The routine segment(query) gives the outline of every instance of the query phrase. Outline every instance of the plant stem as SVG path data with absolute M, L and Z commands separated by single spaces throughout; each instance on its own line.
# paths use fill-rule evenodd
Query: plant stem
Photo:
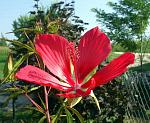
M 45 99 L 46 107 L 45 111 L 47 120 L 47 123 L 51 123 L 49 111 L 48 100 L 48 94 L 46 86 L 44 86 Z

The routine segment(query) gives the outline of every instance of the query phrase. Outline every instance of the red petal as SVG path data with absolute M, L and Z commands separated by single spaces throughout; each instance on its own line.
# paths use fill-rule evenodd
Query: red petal
M 52 34 L 41 34 L 43 35 L 38 35 L 36 39 L 35 38 L 36 44 L 36 49 L 41 57 L 43 61 L 50 71 L 55 75 L 61 79 L 65 81 L 70 83 L 73 87 L 74 83 L 71 78 L 70 63 L 70 57 L 68 51 L 67 52 L 68 48 L 69 42 L 64 38 L 60 36 Z
M 71 98 L 82 97 L 80 96 L 84 97 L 87 96 L 91 93 L 91 89 L 92 91 L 95 87 L 96 83 L 93 77 L 90 82 L 91 82 L 90 85 L 86 91 L 84 91 L 80 89 L 74 90 L 74 93 L 72 92 L 61 94 L 57 94 L 58 96 L 62 96 L 66 98 Z
M 84 92 L 82 90 L 78 90 L 77 92 L 79 95 L 86 96 L 90 94 L 91 93 L 91 89 L 92 90 L 95 88 L 96 84 L 96 82 L 94 78 L 92 78 L 90 82 L 90 85 L 89 85 L 87 90 Z
M 94 78 L 96 82 L 96 86 L 99 86 L 107 83 L 112 80 L 116 77 L 127 71 L 127 66 L 134 63 L 134 56 L 135 58 L 134 54 L 127 52 L 129 53 L 125 53 L 119 57 L 110 62 L 107 66 L 104 67 L 93 76 L 93 78 Z M 88 87 L 90 86 L 91 82 L 92 81 L 89 81 L 82 86 L 83 88 Z
M 33 83 L 38 84 L 44 86 L 51 86 L 49 87 L 55 88 L 62 91 L 68 91 L 72 90 L 72 88 L 68 86 L 64 86 L 61 82 L 60 84 L 60 81 L 46 72 L 36 67 L 28 65 L 29 66 L 27 66 L 23 68 L 18 72 L 17 72 L 15 76 L 16 76 L 16 78 L 27 81 Z
M 70 93 L 72 92 L 61 94 L 57 94 L 58 96 L 62 96 L 66 98 L 71 98 L 82 97 L 80 96 L 84 97 L 90 94 L 92 89 L 93 88 L 88 88 L 85 92 L 79 89 L 77 89 L 75 93 Z
M 111 50 L 111 46 L 110 41 L 107 36 L 96 27 L 97 28 L 94 28 L 89 31 L 81 38 L 80 43 L 78 47 L 79 53 L 79 58 L 77 63 L 78 75 L 79 80 L 82 82 L 83 79 L 98 65 L 104 60 L 105 60 L 108 55 L 109 54 Z
M 70 93 L 65 93 L 63 94 L 58 94 L 56 95 L 61 96 L 67 98 L 73 98 L 80 97 L 80 95 L 75 93 L 76 94 Z

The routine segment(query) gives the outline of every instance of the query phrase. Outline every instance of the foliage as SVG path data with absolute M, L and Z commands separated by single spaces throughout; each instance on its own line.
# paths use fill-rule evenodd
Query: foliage
M 87 123 L 88 122 L 92 121 L 95 123 L 104 123 L 115 122 L 119 123 L 123 122 L 124 117 L 125 113 L 125 111 L 127 104 L 127 91 L 124 86 L 122 80 L 121 82 L 121 78 L 119 78 L 117 79 L 112 81 L 112 82 L 101 87 L 96 88 L 94 91 L 95 94 L 97 98 L 99 103 L 100 103 L 100 107 L 101 111 L 98 110 L 94 101 L 89 97 L 84 98 L 77 106 L 76 104 L 76 108 L 85 118 Z
M 3 77 L 3 72 L 6 60 L 7 60 L 8 53 L 9 51 L 8 47 L 4 47 L 0 46 L 0 79 L 4 78 Z
M 2 41 L 0 41 L 0 46 L 7 46 L 6 42 Z
M 36 112 L 30 109 L 26 108 L 21 108 L 19 109 L 18 107 L 16 114 L 16 118 L 17 119 L 13 120 L 13 122 L 18 122 L 18 123 L 22 122 L 25 123 L 23 122 L 37 123 L 38 122 L 40 117 L 38 116 L 42 115 L 38 112 Z M 0 111 L 0 121 L 5 123 L 6 122 L 12 122 L 12 115 L 12 111 L 3 111 L 3 108 L 1 108 Z
M 94 9 L 91 10 L 96 14 L 97 20 L 99 22 L 105 27 L 105 31 L 112 40 L 114 42 L 119 43 L 124 47 L 131 51 L 135 51 L 137 48 L 137 46 L 135 42 L 133 42 L 137 39 L 141 39 L 142 35 L 144 35 L 146 29 L 147 29 L 149 21 L 150 15 L 150 1 L 148 0 L 120 0 L 116 3 L 110 2 L 108 2 L 108 4 L 113 10 L 113 12 L 109 13 L 108 13 L 103 10 L 94 8 Z
M 82 27 L 88 23 L 83 22 L 79 17 L 74 15 L 74 1 L 70 2 L 72 3 L 67 3 L 61 2 L 52 4 L 47 10 L 42 10 L 40 9 L 38 4 L 35 4 L 36 10 L 37 11 L 30 11 L 31 14 L 30 15 L 22 16 L 15 21 L 14 22 L 13 24 L 14 32 L 15 35 L 18 39 L 27 40 L 24 34 L 24 30 L 32 41 L 35 35 L 35 32 L 46 33 L 57 33 L 60 35 L 65 37 L 69 40 L 77 41 L 81 35 L 81 32 L 84 31 L 84 27 Z
M 101 121 L 102 122 L 122 122 L 125 111 L 124 111 L 126 104 L 126 98 L 124 98 L 126 94 L 121 81 L 118 78 L 117 82 L 115 79 L 111 84 L 106 85 L 101 88 L 97 88 L 94 93 L 96 93 L 96 99 L 100 103 L 100 107 L 101 112 L 99 111 L 94 102 L 88 97 L 83 99 L 75 108 L 70 106 L 71 102 L 75 103 L 71 105 L 75 105 L 78 100 L 74 100 L 70 99 L 66 100 L 63 98 L 59 98 L 54 94 L 59 93 L 54 88 L 51 92 L 51 87 L 44 87 L 38 86 L 31 84 L 22 84 L 22 82 L 18 82 L 12 83 L 12 86 L 0 92 L 1 93 L 9 93 L 8 97 L 5 104 L 7 104 L 11 99 L 14 100 L 20 95 L 24 94 L 32 103 L 35 107 L 27 107 L 39 112 L 34 114 L 34 112 L 28 112 L 34 118 L 30 120 L 34 123 L 33 119 L 37 117 L 37 113 L 39 117 L 34 121 L 38 120 L 40 123 L 45 122 L 48 117 L 49 111 L 53 112 L 50 117 L 51 117 L 52 123 L 59 123 L 65 122 L 69 123 L 78 122 L 92 122 L 92 121 L 97 122 Z M 49 9 L 45 11 L 40 9 L 38 5 L 39 0 L 35 0 L 37 3 L 36 5 L 35 3 L 36 11 L 31 11 L 31 16 L 21 16 L 18 20 L 14 22 L 14 32 L 18 40 L 10 40 L 3 37 L 3 40 L 10 42 L 12 46 L 12 50 L 16 51 L 15 62 L 9 65 L 9 59 L 6 66 L 7 68 L 5 75 L 5 77 L 1 83 L 1 84 L 15 81 L 14 75 L 22 65 L 24 63 L 33 65 L 38 67 L 48 72 L 49 72 L 45 67 L 41 59 L 37 53 L 35 49 L 34 42 L 34 38 L 36 34 L 43 33 L 56 33 L 63 36 L 67 37 L 69 40 L 73 40 L 78 43 L 78 38 L 80 37 L 81 33 L 84 29 L 83 25 L 86 24 L 76 16 L 73 16 L 74 13 L 73 2 L 66 4 L 62 2 L 57 3 L 52 5 Z M 28 122 L 24 117 L 13 120 L 18 120 L 22 122 Z M 49 102 L 45 99 L 54 100 Z M 34 94 L 33 97 L 28 94 Z M 85 118 L 87 119 L 83 119 L 82 114 Z M 21 113 L 25 116 L 24 112 Z M 13 108 L 13 114 L 15 111 Z
M 41 33 L 56 33 L 67 38 L 69 40 L 77 42 L 80 36 L 81 36 L 81 32 L 86 28 L 82 27 L 88 23 L 83 22 L 79 17 L 74 15 L 74 1 L 73 1 L 69 3 L 60 2 L 52 4 L 47 10 L 41 9 L 38 4 L 38 0 L 37 3 L 33 6 L 37 9 L 34 11 L 30 11 L 30 15 L 28 15 L 22 16 L 13 22 L 13 32 L 17 38 L 17 40 L 23 43 L 24 44 L 28 44 L 30 40 L 31 41 L 34 42 L 34 38 L 36 34 Z M 16 45 L 12 43 L 11 48 L 13 52 L 13 57 L 15 57 L 17 59 L 21 58 L 21 57 L 27 53 L 27 50 L 24 48 L 19 47 Z M 29 63 L 33 64 L 36 63 L 35 57 L 31 56 L 28 59 Z M 28 63 L 24 62 L 21 66 L 21 67 L 26 65 Z
M 148 39 L 144 39 L 141 45 L 141 41 L 138 40 L 134 43 L 136 43 L 137 48 L 134 52 L 140 53 L 140 48 L 142 44 L 143 52 L 144 53 L 150 53 L 150 40 Z M 120 43 L 115 43 L 111 45 L 113 46 L 113 52 L 127 52 L 128 50 L 129 49 L 123 47 L 123 45 L 122 47 Z
M 134 52 L 140 52 L 140 48 L 142 44 L 142 47 L 143 51 L 141 52 L 146 53 L 150 53 L 150 39 L 144 39 L 143 42 L 139 41 L 140 40 L 136 41 L 137 46 L 137 50 Z
M 17 40 L 10 40 L 3 37 L 2 40 L 10 42 L 11 44 L 10 46 L 12 51 L 15 62 L 13 63 L 11 71 L 9 68 L 10 66 L 8 61 L 6 64 L 5 77 L 1 83 L 6 83 L 10 81 L 15 81 L 17 80 L 13 77 L 17 70 L 21 67 L 29 63 L 30 64 L 38 65 L 40 64 L 42 68 L 43 66 L 42 61 L 40 61 L 40 59 L 35 50 L 34 45 L 34 38 L 36 34 L 41 33 L 56 33 L 60 35 L 64 36 L 68 38 L 68 40 L 74 40 L 76 43 L 81 35 L 81 32 L 85 30 L 84 29 L 83 25 L 87 24 L 82 21 L 79 17 L 74 15 L 74 2 L 68 3 L 61 2 L 53 4 L 46 10 L 42 10 L 39 8 L 38 1 L 40 0 L 34 0 L 38 3 L 35 4 L 36 11 L 30 11 L 31 15 L 27 16 L 21 16 L 18 20 L 14 21 L 13 26 L 14 29 L 13 32 L 17 38 Z M 5 90 L 3 90 L 3 93 L 7 93 L 12 92 L 7 98 L 6 103 L 5 101 L 6 106 L 10 100 L 14 100 L 19 96 L 25 93 L 27 97 L 33 104 L 42 114 L 43 112 L 45 116 L 42 116 L 39 122 L 45 122 L 45 120 L 49 110 L 46 109 L 48 103 L 47 101 L 45 106 L 42 98 L 38 96 L 36 99 L 34 94 L 35 101 L 26 93 L 33 93 L 33 91 L 37 91 L 37 93 L 41 93 L 39 92 L 43 90 L 43 87 L 42 89 L 38 87 L 34 87 L 34 85 L 24 84 L 23 85 L 20 81 L 19 83 L 14 83 L 16 84 L 11 86 L 13 87 L 8 88 Z M 78 111 L 72 108 L 71 109 L 64 104 L 62 108 L 62 113 L 67 115 L 63 118 L 65 122 L 72 122 L 73 118 L 72 113 L 78 118 L 80 122 L 84 122 L 82 117 Z M 57 112 L 53 112 L 52 121 L 56 118 L 57 120 Z M 15 115 L 15 101 L 14 101 L 13 106 L 13 115 Z M 55 110 L 55 107 L 51 108 L 54 105 L 50 105 L 50 109 L 51 110 Z M 45 94 L 49 93 L 47 89 L 46 88 Z M 59 100 L 59 104 L 63 102 Z M 58 118 L 60 117 L 58 114 Z M 51 96 L 54 97 L 54 95 Z M 44 89 L 45 90 L 46 86 Z M 48 99 L 48 94 L 47 97 Z

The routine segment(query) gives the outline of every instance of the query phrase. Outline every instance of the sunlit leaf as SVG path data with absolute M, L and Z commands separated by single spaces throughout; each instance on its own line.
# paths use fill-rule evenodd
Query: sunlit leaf
M 37 30 L 30 28 L 23 28 L 19 29 L 13 30 L 13 32 L 9 32 L 9 33 L 20 32 L 25 32 L 23 31 L 28 32 L 33 32 Z
M 11 53 L 9 53 L 7 60 L 5 64 L 3 72 L 4 74 L 4 79 L 13 69 L 13 58 Z M 8 79 L 11 80 L 9 81 L 14 80 L 14 74 L 11 75 L 11 77 L 10 75 Z
M 36 90 L 40 88 L 42 86 L 35 86 L 37 87 L 33 87 L 27 90 L 28 93 Z
M 47 28 L 48 28 L 49 33 L 57 33 L 59 28 L 59 26 L 58 22 L 51 22 L 49 23 Z
M 100 112 L 101 112 L 100 106 L 98 100 L 95 95 L 93 91 L 91 91 L 90 96 L 92 96 Z
M 73 107 L 81 101 L 82 97 L 77 97 L 79 98 L 68 98 L 67 101 L 70 107 L 72 108 Z
M 21 89 L 14 87 L 10 87 L 5 89 L 0 90 L 0 94 L 7 93 L 8 92 L 12 92 L 10 93 L 15 92 Z
M 9 77 L 13 75 L 18 69 L 23 62 L 31 55 L 35 53 L 33 52 L 29 52 L 31 53 L 26 54 L 23 56 L 14 64 L 12 72 L 11 70 L 10 72 L 4 79 L 1 84 L 5 82 L 8 82 L 9 81 Z
M 31 52 L 35 52 L 35 49 L 34 49 L 30 46 L 27 44 L 25 44 L 19 41 L 15 40 L 10 40 L 5 38 L 1 38 L 0 40 L 1 40 L 5 41 L 10 42 L 15 45 L 19 46 L 20 48 L 24 48 Z

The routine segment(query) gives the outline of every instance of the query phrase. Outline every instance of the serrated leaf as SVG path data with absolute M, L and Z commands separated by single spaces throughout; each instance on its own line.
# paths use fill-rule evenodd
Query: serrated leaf
M 78 118 L 80 121 L 80 123 L 84 123 L 84 119 L 81 115 L 76 109 L 68 107 L 68 109 L 72 111 Z
M 95 95 L 93 91 L 91 91 L 90 96 L 92 96 L 100 112 L 101 112 L 100 106 L 98 100 Z

